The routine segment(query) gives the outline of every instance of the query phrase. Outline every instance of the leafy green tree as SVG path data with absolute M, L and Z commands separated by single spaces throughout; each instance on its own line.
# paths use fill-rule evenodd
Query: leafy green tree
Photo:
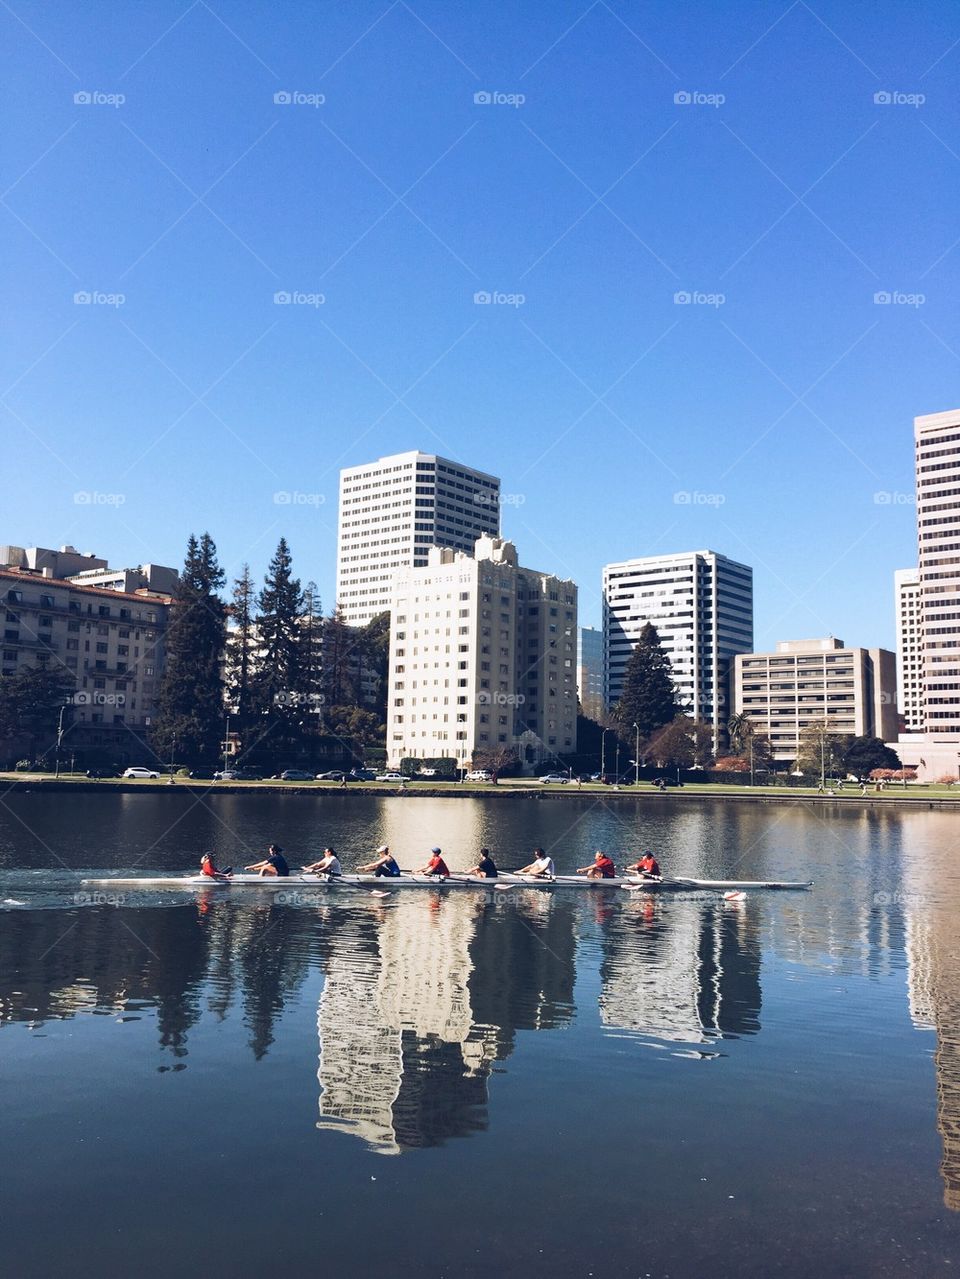
M 32 760 L 43 757 L 50 758 L 55 754 L 60 712 L 75 688 L 75 677 L 61 667 L 21 666 L 14 675 L 0 677 L 0 754 L 12 751 L 23 753 Z M 69 727 L 69 719 L 65 716 L 65 726 Z
M 643 754 L 654 761 L 658 767 L 668 766 L 686 768 L 691 767 L 695 759 L 694 722 L 688 717 L 681 715 L 656 731 L 643 747 Z
M 361 746 L 382 745 L 384 738 L 384 727 L 374 712 L 355 706 L 324 707 L 324 729 L 326 733 L 342 739 L 350 739 Z
M 869 776 L 873 769 L 887 769 L 896 770 L 901 767 L 901 762 L 896 752 L 884 744 L 882 740 L 874 736 L 864 735 L 853 738 L 844 756 L 844 766 L 847 772 L 851 773 L 861 780 Z
M 833 776 L 845 772 L 845 755 L 852 741 L 852 735 L 838 734 L 830 729 L 826 720 L 821 719 L 812 722 L 801 731 L 797 767 L 804 775 L 819 777 Z
M 670 659 L 663 649 L 656 628 L 649 622 L 644 626 L 626 667 L 622 696 L 614 711 L 619 733 L 625 743 L 632 744 L 638 727 L 641 740 L 649 740 L 660 729 L 674 721 L 683 709 L 679 704 L 673 680 Z
M 338 603 L 324 623 L 323 666 L 323 692 L 328 716 L 334 707 L 356 706 L 359 702 L 357 644 L 357 632 L 346 623 L 341 607 Z
M 178 759 L 187 764 L 206 763 L 218 756 L 224 729 L 224 686 L 221 672 L 226 641 L 225 605 L 219 593 L 226 579 L 217 561 L 216 546 L 207 532 L 198 540 L 191 534 L 177 595 L 170 611 L 165 643 L 166 658 L 151 735 L 152 748 L 163 758 L 170 758 L 175 746 Z

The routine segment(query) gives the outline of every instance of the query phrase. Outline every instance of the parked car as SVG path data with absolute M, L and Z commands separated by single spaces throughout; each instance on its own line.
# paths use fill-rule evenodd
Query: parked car
M 116 778 L 120 775 L 116 769 L 107 767 L 88 768 L 85 775 L 88 779 L 95 779 Z
M 190 778 L 198 780 L 214 780 L 218 775 L 217 769 L 209 766 L 192 769 L 190 773 Z
M 567 784 L 569 780 L 567 776 L 556 773 L 549 773 L 540 777 L 541 784 Z
M 377 779 L 377 774 L 375 770 L 364 768 L 356 768 L 351 770 L 349 776 L 352 781 L 373 781 Z
M 227 769 L 214 774 L 214 780 L 225 781 L 257 781 L 262 780 L 262 774 L 256 770 L 243 768 L 238 768 L 234 769 Z
M 279 776 L 279 780 L 286 781 L 310 781 L 314 780 L 314 774 L 305 770 L 293 769 L 286 769 Z
M 682 787 L 683 783 L 679 781 L 674 777 L 663 776 L 652 779 L 651 784 L 661 790 L 667 787 Z
M 125 779 L 158 779 L 160 775 L 158 771 L 143 767 L 135 766 L 126 769 L 121 776 Z
M 475 769 L 467 772 L 465 778 L 466 781 L 475 782 L 488 782 L 493 780 L 493 775 L 491 771 L 484 769 Z
M 342 770 L 330 770 L 316 775 L 316 780 L 329 781 L 334 781 L 339 782 L 344 780 L 348 775 Z
M 408 780 L 403 774 L 393 771 L 389 771 L 377 775 L 375 780 L 379 782 L 402 783 Z

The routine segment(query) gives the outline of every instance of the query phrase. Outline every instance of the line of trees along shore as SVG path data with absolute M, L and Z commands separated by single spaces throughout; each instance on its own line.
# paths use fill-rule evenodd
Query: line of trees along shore
M 186 765 L 211 764 L 223 755 L 227 718 L 239 742 L 241 761 L 270 767 L 322 761 L 338 741 L 345 752 L 383 744 L 384 731 L 390 614 L 383 614 L 361 629 L 348 627 L 338 607 L 324 617 L 316 584 L 295 578 L 291 550 L 282 537 L 258 590 L 246 564 L 232 586 L 229 604 L 224 597 L 226 580 L 211 536 L 189 538 L 178 595 L 170 609 L 166 638 L 166 659 L 151 731 L 151 744 L 159 757 Z

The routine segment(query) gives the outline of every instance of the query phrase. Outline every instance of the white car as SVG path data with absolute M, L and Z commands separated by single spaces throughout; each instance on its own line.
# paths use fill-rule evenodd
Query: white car
M 475 769 L 467 772 L 465 780 L 473 782 L 487 782 L 492 781 L 492 774 L 489 770 L 483 769 Z
M 400 783 L 409 780 L 399 772 L 385 772 L 377 775 L 376 782 L 393 782 Z
M 130 767 L 123 772 L 122 777 L 126 779 L 159 779 L 159 772 L 143 767 Z
M 554 773 L 543 775 L 540 779 L 541 784 L 567 784 L 569 780 L 567 776 Z

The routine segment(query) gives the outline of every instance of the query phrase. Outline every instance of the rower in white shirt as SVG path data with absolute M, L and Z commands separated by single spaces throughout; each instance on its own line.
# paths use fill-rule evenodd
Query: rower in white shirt
M 331 877 L 340 876 L 342 872 L 340 863 L 334 849 L 327 847 L 324 851 L 324 856 L 318 861 L 308 866 L 303 866 L 303 873 L 311 873 L 326 874 Z
M 535 848 L 534 853 L 534 861 L 522 868 L 516 873 L 545 878 L 556 878 L 555 862 L 546 854 L 542 848 Z

